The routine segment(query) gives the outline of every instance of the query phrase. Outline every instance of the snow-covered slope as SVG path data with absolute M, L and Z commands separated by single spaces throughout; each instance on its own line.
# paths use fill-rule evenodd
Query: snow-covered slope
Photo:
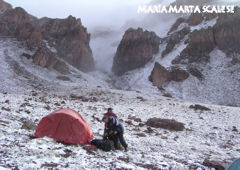
M 187 47 L 188 43 L 186 43 L 189 37 L 189 33 L 180 42 L 176 44 L 173 50 L 169 53 L 166 56 L 162 57 L 162 51 L 166 48 L 167 42 L 163 41 L 160 45 L 160 50 L 158 54 L 156 54 L 152 60 L 142 68 L 131 71 L 120 77 L 115 77 L 115 86 L 119 88 L 144 92 L 153 93 L 170 93 L 175 97 L 183 99 L 187 101 L 201 102 L 211 104 L 215 104 L 235 106 L 240 106 L 240 102 L 239 98 L 240 94 L 239 88 L 240 82 L 238 77 L 240 76 L 240 65 L 237 63 L 233 63 L 232 58 L 216 47 L 209 55 L 210 59 L 208 64 L 204 63 L 196 63 L 194 66 L 203 72 L 204 79 L 199 79 L 191 75 L 188 79 L 182 82 L 171 82 L 163 84 L 161 89 L 164 89 L 164 91 L 159 91 L 157 87 L 152 86 L 152 84 L 149 80 L 155 62 L 159 62 L 163 66 L 167 68 L 175 65 L 171 63 L 175 58 L 179 56 L 182 51 Z M 187 26 L 190 27 L 190 33 L 194 31 L 208 28 L 213 27 L 216 23 L 218 17 L 207 21 L 203 21 L 199 24 L 195 26 L 190 26 L 186 23 L 180 24 L 175 32 Z M 164 31 L 166 27 L 170 29 L 171 26 L 169 22 L 169 26 L 165 25 L 161 31 L 161 26 L 156 33 L 161 37 L 168 37 L 167 32 Z M 179 64 L 177 66 L 187 70 L 189 65 Z M 240 58 L 238 54 L 234 54 L 236 58 Z M 187 19 L 188 15 L 183 17 Z
M 1 80 L 0 92 L 23 93 L 29 92 L 33 90 L 39 90 L 49 92 L 54 92 L 59 93 L 70 92 L 77 89 L 85 87 L 96 87 L 101 86 L 107 88 L 111 86 L 107 81 L 110 81 L 110 78 L 104 74 L 100 72 L 92 72 L 87 74 L 82 72 L 78 70 L 66 63 L 71 70 L 71 74 L 65 75 L 71 80 L 65 81 L 57 79 L 57 77 L 62 75 L 56 71 L 47 69 L 34 64 L 33 63 L 32 59 L 28 59 L 21 55 L 24 53 L 31 54 L 35 51 L 28 51 L 22 43 L 17 41 L 13 38 L 0 38 L 0 82 Z
M 0 58 L 1 62 L 0 77 L 1 84 L 0 89 L 0 101 L 1 105 L 0 110 L 0 168 L 12 169 L 16 168 L 23 169 L 45 169 L 49 168 L 68 169 L 186 169 L 210 169 L 203 165 L 204 159 L 217 161 L 221 164 L 226 167 L 239 157 L 239 144 L 238 140 L 240 136 L 238 129 L 240 129 L 239 122 L 239 108 L 208 105 L 211 111 L 196 111 L 188 107 L 193 103 L 188 103 L 172 98 L 161 97 L 157 91 L 153 91 L 151 84 L 146 80 L 142 80 L 142 75 L 148 75 L 144 71 L 150 68 L 150 63 L 139 72 L 135 72 L 138 76 L 137 80 L 132 81 L 130 85 L 139 85 L 138 91 L 128 91 L 111 89 L 112 80 L 104 74 L 96 71 L 86 74 L 71 68 L 72 74 L 66 75 L 72 80 L 67 82 L 56 79 L 59 73 L 34 65 L 31 60 L 27 59 L 20 55 L 24 52 L 31 53 L 31 51 L 26 50 L 22 44 L 11 38 L 1 38 L 0 43 Z M 125 153 L 121 151 L 104 152 L 100 150 L 89 152 L 85 151 L 82 146 L 77 146 L 65 145 L 48 138 L 36 139 L 30 139 L 29 136 L 34 134 L 34 130 L 25 129 L 26 122 L 31 122 L 37 126 L 41 118 L 53 111 L 62 108 L 71 108 L 82 114 L 90 125 L 94 134 L 95 138 L 101 138 L 103 131 L 103 123 L 98 121 L 108 107 L 112 107 L 122 121 L 125 128 L 125 137 L 129 146 L 129 151 Z M 153 117 L 174 119 L 185 124 L 185 131 L 176 132 L 158 128 L 150 128 L 145 124 L 148 119 Z M 149 89 L 141 92 L 142 86 Z M 140 118 L 142 122 L 137 122 L 135 118 Z
M 49 168 L 68 169 L 184 169 L 210 169 L 202 164 L 205 159 L 217 161 L 222 165 L 226 167 L 239 157 L 239 144 L 238 140 L 240 136 L 239 130 L 240 108 L 217 106 L 207 106 L 212 111 L 196 111 L 188 107 L 192 104 L 173 99 L 164 98 L 157 95 L 144 95 L 140 93 L 114 90 L 92 89 L 87 89 L 83 89 L 77 94 L 88 98 L 95 97 L 95 101 L 89 101 L 71 98 L 68 94 L 64 95 L 52 95 L 42 92 L 33 92 L 26 95 L 18 95 L 14 94 L 0 93 L 0 101 L 1 105 L 0 112 L 1 116 L 0 125 L 0 167 L 25 169 L 45 169 Z M 103 132 L 104 123 L 98 121 L 97 118 L 101 119 L 102 115 L 109 106 L 113 107 L 119 118 L 123 120 L 123 124 L 125 128 L 125 137 L 129 147 L 129 152 L 118 151 L 104 152 L 100 150 L 88 152 L 81 146 L 75 145 L 66 145 L 56 142 L 50 138 L 34 139 L 30 139 L 29 136 L 34 134 L 35 130 L 27 130 L 23 128 L 24 123 L 28 122 L 39 123 L 42 117 L 59 108 L 71 108 L 82 114 L 90 125 L 95 137 L 100 139 Z M 170 131 L 158 128 L 153 128 L 149 131 L 149 127 L 145 125 L 146 120 L 153 117 L 174 119 L 185 124 L 185 130 L 178 132 Z M 142 122 L 137 122 L 131 117 L 140 118 Z M 139 123 L 144 124 L 139 127 Z

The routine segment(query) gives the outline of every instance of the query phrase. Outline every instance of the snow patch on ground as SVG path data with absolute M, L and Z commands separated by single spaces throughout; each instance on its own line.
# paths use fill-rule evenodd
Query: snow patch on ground
M 0 59 L 1 63 L 0 68 L 0 80 L 2 83 L 0 87 L 0 91 L 2 92 L 23 93 L 27 91 L 31 91 L 36 89 L 40 89 L 44 91 L 52 91 L 59 92 L 70 91 L 84 87 L 102 87 L 109 88 L 109 83 L 105 81 L 110 81 L 110 77 L 108 75 L 101 72 L 95 71 L 87 74 L 80 71 L 70 65 L 66 62 L 60 58 L 61 61 L 65 62 L 70 69 L 72 73 L 67 75 L 72 81 L 64 81 L 56 79 L 57 76 L 61 76 L 61 74 L 54 70 L 50 70 L 34 64 L 33 63 L 32 59 L 28 59 L 21 54 L 26 53 L 32 55 L 33 51 L 26 50 L 22 43 L 15 40 L 11 38 L 2 38 L 0 41 Z
M 230 62 L 233 60 L 217 48 L 210 53 L 210 62 L 206 65 L 202 66 L 198 66 L 203 69 L 204 80 L 201 81 L 196 78 L 192 76 L 183 82 L 175 83 L 177 82 L 171 82 L 163 87 L 168 91 L 174 96 L 190 101 L 197 101 L 207 103 L 215 103 L 223 105 L 234 105 L 239 106 L 240 104 L 239 100 L 240 92 L 239 88 L 240 84 L 238 77 L 240 77 L 240 67 L 238 64 L 234 65 Z
M 239 132 L 233 131 L 233 126 L 240 130 L 239 121 L 239 108 L 206 105 L 212 111 L 194 111 L 188 107 L 193 103 L 184 103 L 180 100 L 163 98 L 157 95 L 143 94 L 134 92 L 118 91 L 120 90 L 85 89 L 81 94 L 88 97 L 94 94 L 98 101 L 93 102 L 86 102 L 70 98 L 68 95 L 51 95 L 39 92 L 37 94 L 30 93 L 27 95 L 6 94 L 0 93 L 1 111 L 0 130 L 1 134 L 0 139 L 0 167 L 26 169 L 45 169 L 49 168 L 68 169 L 114 169 L 118 168 L 143 169 L 149 169 L 146 167 L 153 167 L 153 169 L 188 169 L 192 167 L 204 170 L 210 169 L 202 165 L 203 159 L 208 158 L 222 162 L 227 166 L 231 164 L 239 155 L 239 144 L 238 140 L 240 136 Z M 62 108 L 71 108 L 77 111 L 85 117 L 93 132 L 95 138 L 101 138 L 104 126 L 103 122 L 98 122 L 94 117 L 101 119 L 103 114 L 110 105 L 122 121 L 125 128 L 125 137 L 129 147 L 129 152 L 118 151 L 104 152 L 100 150 L 88 152 L 78 145 L 66 145 L 56 142 L 50 138 L 30 139 L 29 136 L 34 134 L 34 130 L 27 130 L 21 128 L 25 120 L 32 121 L 37 125 L 42 118 L 53 111 Z M 143 124 L 150 118 L 155 117 L 174 119 L 185 124 L 185 130 L 180 132 L 175 132 L 153 127 L 153 133 L 147 133 L 147 126 L 138 126 L 139 122 L 132 121 L 132 124 L 128 124 L 129 116 L 135 116 L 141 119 Z M 144 133 L 147 137 L 139 137 L 137 133 Z M 29 103 L 23 107 L 22 103 Z M 139 96 L 145 99 L 140 101 Z M 47 105 L 51 109 L 45 109 Z M 59 102 L 60 106 L 55 105 Z

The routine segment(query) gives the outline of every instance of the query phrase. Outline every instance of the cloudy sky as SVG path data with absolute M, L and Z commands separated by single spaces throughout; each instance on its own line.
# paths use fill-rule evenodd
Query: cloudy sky
M 26 11 L 35 16 L 39 17 L 43 17 L 45 16 L 53 18 L 65 18 L 70 15 L 72 15 L 81 19 L 84 25 L 89 26 L 97 25 L 102 24 L 112 25 L 117 24 L 115 25 L 120 25 L 127 19 L 132 19 L 138 17 L 137 9 L 139 5 L 148 4 L 150 0 L 95 0 L 5 0 L 8 2 L 14 6 L 14 7 L 18 6 L 23 7 Z

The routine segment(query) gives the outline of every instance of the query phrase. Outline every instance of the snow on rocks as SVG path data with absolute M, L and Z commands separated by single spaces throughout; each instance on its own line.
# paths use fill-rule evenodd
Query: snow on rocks
M 84 101 L 71 97 L 67 94 L 63 95 L 48 94 L 38 91 L 21 95 L 0 93 L 0 98 L 1 106 L 10 110 L 0 109 L 1 118 L 0 125 L 0 143 L 2 147 L 0 149 L 0 167 L 9 168 L 30 169 L 49 168 L 72 169 L 161 169 L 189 169 L 193 168 L 204 169 L 209 169 L 202 164 L 206 158 L 223 163 L 226 168 L 234 159 L 238 158 L 240 146 L 238 140 L 240 136 L 239 132 L 232 129 L 240 129 L 239 122 L 239 108 L 208 105 L 211 110 L 207 111 L 193 110 L 188 108 L 193 103 L 184 103 L 178 100 L 161 97 L 157 95 L 150 95 L 138 93 L 132 91 L 126 92 L 118 90 L 87 89 L 81 92 L 83 96 L 90 96 L 90 94 L 105 94 L 103 95 L 96 95 L 97 101 Z M 101 120 L 103 114 L 109 106 L 113 107 L 114 111 L 122 121 L 125 128 L 125 137 L 129 147 L 129 152 L 116 151 L 106 152 L 99 150 L 87 152 L 79 145 L 65 145 L 57 142 L 49 138 L 30 139 L 30 136 L 34 134 L 34 130 L 21 128 L 25 119 L 37 125 L 42 117 L 57 109 L 69 107 L 77 111 L 85 117 L 91 128 L 96 138 L 101 138 L 104 126 Z M 148 119 L 156 116 L 166 119 L 174 119 L 185 124 L 185 130 L 177 132 L 159 128 L 149 128 L 145 123 Z M 129 120 L 133 121 L 131 125 L 125 122 Z M 49 109 L 44 108 L 49 105 Z M 141 96 L 144 100 L 140 100 Z

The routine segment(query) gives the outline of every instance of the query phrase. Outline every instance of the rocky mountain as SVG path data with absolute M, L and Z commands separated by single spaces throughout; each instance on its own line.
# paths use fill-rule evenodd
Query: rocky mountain
M 175 97 L 182 98 L 186 100 L 206 102 L 206 103 L 210 103 L 239 106 L 238 97 L 240 94 L 239 88 L 240 84 L 239 75 L 240 77 L 240 66 L 239 41 L 240 37 L 239 33 L 240 11 L 236 6 L 235 13 L 216 14 L 204 13 L 181 16 L 177 18 L 175 23 L 170 26 L 167 34 L 161 38 L 161 43 L 159 47 L 159 53 L 155 54 L 151 59 L 146 62 L 144 59 L 139 58 L 135 63 L 144 62 L 146 66 L 132 71 L 128 74 L 124 74 L 116 80 L 119 88 L 137 90 L 150 90 L 150 83 L 145 82 L 149 80 L 164 93 L 170 93 Z M 180 76 L 180 81 L 173 81 L 171 74 L 172 68 L 178 68 L 174 75 Z M 134 65 L 132 61 L 126 60 L 127 62 L 122 67 L 129 65 Z M 125 49 L 121 48 L 122 54 L 127 52 L 126 47 Z M 114 67 L 116 68 L 117 62 L 114 62 Z M 136 56 L 140 56 L 136 52 Z M 131 39 L 127 41 L 131 42 Z M 118 48 L 121 47 L 121 43 Z
M 62 59 L 68 63 L 76 68 L 85 72 L 90 71 L 94 69 L 94 62 L 91 49 L 89 45 L 90 38 L 90 34 L 88 33 L 86 28 L 82 26 L 81 20 L 71 16 L 65 19 L 57 19 L 43 18 L 39 19 L 29 14 L 23 9 L 19 7 L 12 9 L 10 6 L 6 7 L 5 3 L 2 1 L 0 1 L 2 14 L 0 16 L 1 23 L 0 24 L 0 36 L 9 36 L 17 38 L 17 40 L 25 43 L 27 47 L 33 51 L 42 52 L 42 46 L 46 49 L 48 48 L 51 52 L 49 52 L 40 54 L 46 58 L 50 58 L 45 61 L 51 60 L 53 54 L 50 53 L 52 52 L 56 55 L 55 60 L 57 60 L 54 65 L 50 64 L 53 68 L 56 67 L 60 68 L 59 64 L 62 65 L 60 61 Z M 41 55 L 34 55 L 36 61 L 36 57 Z M 64 67 L 63 70 L 67 70 Z M 39 62 L 35 62 L 36 64 Z
M 6 1 L 0 0 L 0 14 L 1 14 L 8 10 L 12 9 L 12 8 L 11 4 L 4 2 Z
M 117 49 L 116 55 L 115 55 L 112 68 L 113 72 L 117 75 L 122 75 L 127 71 L 139 68 L 143 66 L 153 58 L 153 54 L 156 54 L 159 50 L 160 39 L 154 32 L 144 31 L 140 28 L 136 29 L 129 28 L 125 33 Z
M 144 27 L 137 29 L 139 25 L 128 30 L 122 38 L 125 31 L 113 30 L 95 32 L 93 52 L 95 59 L 100 58 L 102 67 L 113 65 L 114 76 L 108 69 L 85 72 L 94 68 L 92 53 L 89 47 L 90 35 L 82 25 L 80 20 L 70 16 L 65 19 L 35 18 L 21 8 L 12 9 L 8 4 L 5 8 L 0 0 L 0 61 L 0 147 L 0 169 L 150 169 L 180 169 L 184 170 L 195 169 L 201 170 L 216 169 L 227 169 L 239 156 L 240 120 L 240 108 L 231 106 L 240 106 L 239 99 L 240 94 L 239 33 L 239 10 L 234 14 L 224 14 L 214 15 L 198 14 L 171 16 L 171 22 L 168 15 L 162 20 L 156 14 L 153 21 L 146 17 L 144 21 L 154 22 L 154 30 Z M 71 108 L 80 113 L 87 121 L 96 139 L 101 139 L 104 132 L 104 123 L 100 120 L 108 107 L 112 107 L 119 118 L 124 127 L 124 136 L 129 146 L 127 153 L 120 150 L 105 152 L 99 149 L 95 150 L 84 150 L 85 146 L 64 144 L 47 137 L 36 139 L 32 138 L 36 127 L 42 118 L 52 112 L 61 108 Z M 215 104 L 228 105 L 230 106 L 220 106 Z

